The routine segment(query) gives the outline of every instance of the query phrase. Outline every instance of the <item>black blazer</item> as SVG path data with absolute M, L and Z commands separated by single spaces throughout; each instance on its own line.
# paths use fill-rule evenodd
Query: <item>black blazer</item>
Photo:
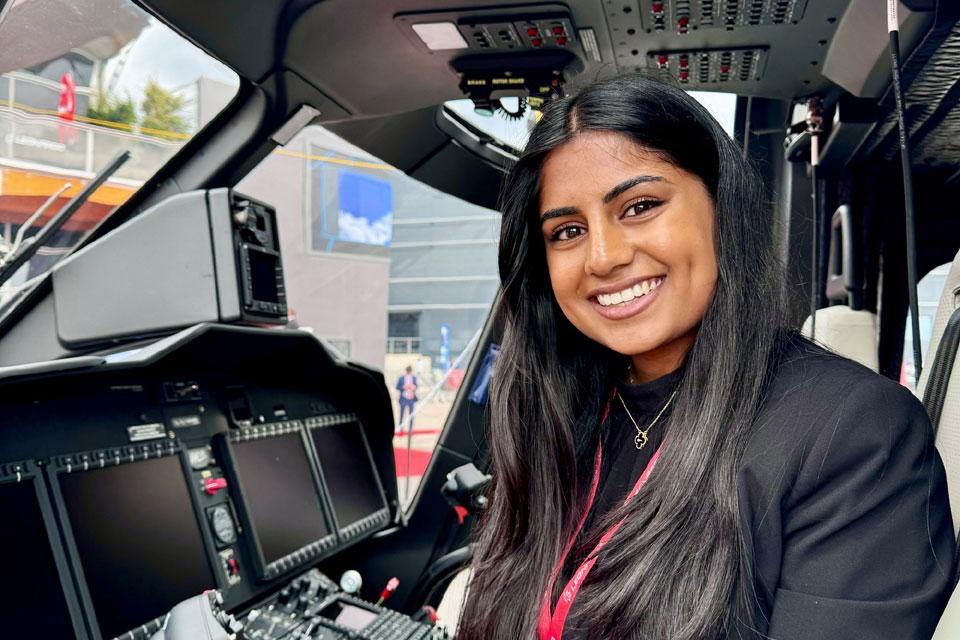
M 931 426 L 922 406 L 909 390 L 849 360 L 838 357 L 802 339 L 795 339 L 772 381 L 739 471 L 740 511 L 753 552 L 757 610 L 757 633 L 777 640 L 930 639 L 951 589 L 954 561 L 954 537 L 943 466 L 934 448 Z
M 935 450 L 929 420 L 919 400 L 899 384 L 798 337 L 792 337 L 770 383 L 739 470 L 738 483 L 741 523 L 753 555 L 754 593 L 747 594 L 755 611 L 738 614 L 730 639 L 821 640 L 929 640 L 948 597 L 954 561 L 954 540 L 944 469 Z M 612 461 L 588 525 L 600 514 L 620 503 L 664 434 L 653 432 L 650 446 L 639 453 L 633 448 Z M 652 419 L 653 408 L 662 406 L 680 373 L 625 391 L 644 423 Z M 575 601 L 563 640 L 593 640 L 590 629 L 577 626 L 578 607 Z M 632 434 L 633 427 L 613 410 L 610 434 L 621 431 Z M 576 567 L 568 563 L 561 586 Z

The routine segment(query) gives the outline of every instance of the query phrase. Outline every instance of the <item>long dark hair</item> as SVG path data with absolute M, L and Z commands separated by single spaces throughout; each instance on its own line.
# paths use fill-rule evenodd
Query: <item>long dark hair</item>
M 699 640 L 740 634 L 733 629 L 750 628 L 753 596 L 748 538 L 740 525 L 736 481 L 738 464 L 784 338 L 781 270 L 774 253 L 771 212 L 758 177 L 729 136 L 699 103 L 680 89 L 639 75 L 597 82 L 576 95 L 550 103 L 504 186 L 499 260 L 505 333 L 490 396 L 490 446 L 493 478 L 490 505 L 479 526 L 473 576 L 458 635 L 461 640 L 517 639 L 533 637 L 542 594 L 585 500 L 584 467 L 592 467 L 600 417 L 615 375 L 624 373 L 626 359 L 581 335 L 561 313 L 551 290 L 537 212 L 541 167 L 548 153 L 583 131 L 620 132 L 702 180 L 714 201 L 718 279 L 715 293 L 687 357 L 656 471 L 632 503 L 609 514 L 596 528 L 602 530 L 625 515 L 626 521 L 603 551 L 578 596 L 579 625 L 596 638 L 661 638 Z

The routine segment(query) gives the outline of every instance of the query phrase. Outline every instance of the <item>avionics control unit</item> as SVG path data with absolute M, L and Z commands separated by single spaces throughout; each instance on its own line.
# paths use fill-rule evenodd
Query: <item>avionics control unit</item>
M 106 343 L 123 338 L 158 335 L 203 322 L 239 322 L 261 324 L 282 324 L 287 322 L 287 305 L 276 216 L 273 207 L 225 188 L 179 194 L 148 209 L 90 245 L 61 261 L 53 269 L 53 285 L 57 335 L 62 344 L 74 347 Z

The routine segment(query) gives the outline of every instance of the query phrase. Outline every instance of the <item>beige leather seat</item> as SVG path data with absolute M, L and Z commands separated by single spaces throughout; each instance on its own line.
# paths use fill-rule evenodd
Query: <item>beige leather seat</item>
M 946 468 L 955 532 L 960 531 L 960 358 L 954 357 L 953 362 L 945 366 L 951 372 L 940 412 L 937 428 L 936 445 Z M 930 410 L 928 387 L 931 383 L 931 374 L 937 366 L 936 360 L 947 325 L 960 307 L 960 253 L 958 253 L 949 272 L 935 318 L 931 342 L 925 359 L 918 390 Z M 960 589 L 956 589 L 950 601 L 934 636 L 934 640 L 955 640 L 960 637 Z
M 863 276 L 859 258 L 861 248 L 856 240 L 854 214 L 849 205 L 840 205 L 831 217 L 829 250 L 827 272 L 824 276 L 825 295 L 833 304 L 825 308 L 817 309 L 814 316 L 816 323 L 814 339 L 820 344 L 840 355 L 860 363 L 874 371 L 879 371 L 877 314 L 863 309 Z M 810 337 L 812 321 L 808 316 L 801 330 L 803 335 Z
M 816 328 L 815 341 L 838 354 L 858 362 L 874 371 L 878 371 L 877 318 L 876 314 L 865 310 L 855 310 L 845 305 L 837 305 L 816 310 Z M 802 326 L 802 334 L 810 338 L 811 320 L 809 316 Z

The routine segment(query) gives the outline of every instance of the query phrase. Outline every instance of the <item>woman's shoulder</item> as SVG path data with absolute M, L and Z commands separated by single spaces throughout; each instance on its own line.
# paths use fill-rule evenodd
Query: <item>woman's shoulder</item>
M 739 476 L 740 507 L 753 544 L 757 583 L 766 601 L 774 604 L 769 631 L 772 637 L 800 637 L 799 624 L 818 637 L 828 637 L 827 628 L 847 624 L 837 636 L 852 637 L 851 620 L 873 620 L 878 611 L 904 611 L 891 619 L 891 637 L 920 637 L 901 631 L 924 616 L 935 616 L 950 581 L 953 552 L 953 532 L 943 467 L 933 447 L 932 430 L 924 409 L 911 392 L 896 382 L 801 338 L 792 338 L 773 376 L 751 440 L 746 447 Z
M 812 459 L 822 467 L 832 460 L 851 457 L 839 454 L 882 455 L 910 440 L 917 447 L 925 447 L 932 438 L 927 415 L 918 399 L 905 387 L 853 361 L 833 353 L 802 337 L 793 336 L 788 339 L 769 383 L 746 453 L 746 458 L 776 451 L 780 462 L 808 467 Z
M 786 339 L 783 349 L 768 386 L 763 408 L 777 406 L 795 409 L 807 408 L 819 416 L 843 414 L 869 407 L 872 413 L 882 410 L 894 410 L 897 416 L 925 415 L 922 405 L 910 391 L 897 382 L 879 374 L 854 361 L 834 353 L 799 335 L 793 335 Z

